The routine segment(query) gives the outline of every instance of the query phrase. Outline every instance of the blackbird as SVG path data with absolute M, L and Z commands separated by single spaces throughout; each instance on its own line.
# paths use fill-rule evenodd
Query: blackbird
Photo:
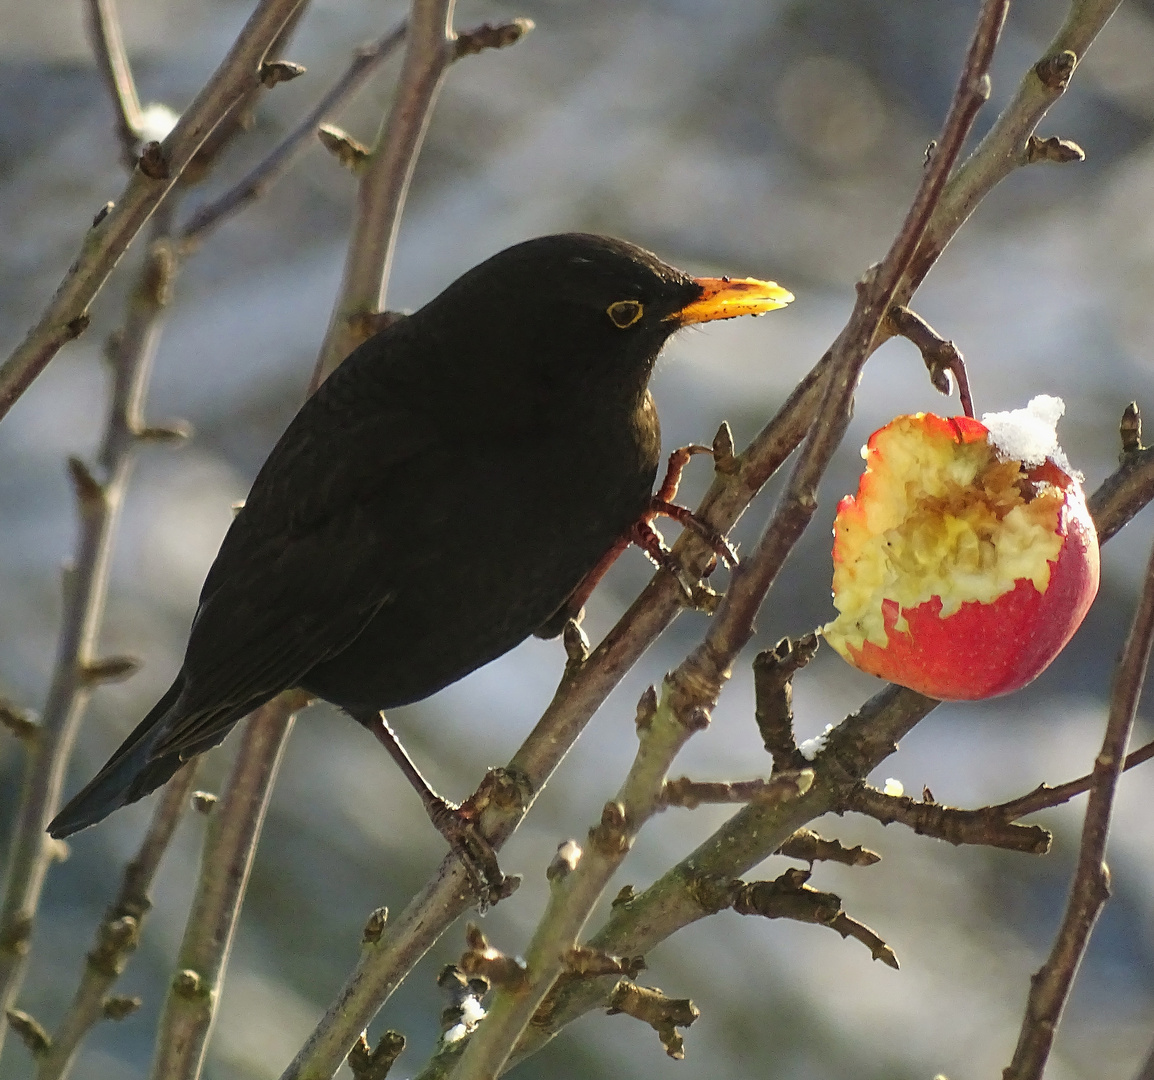
M 70 835 L 155 790 L 187 760 L 218 744 L 241 718 L 288 688 L 298 687 L 340 706 L 386 741 L 382 710 L 424 698 L 509 650 L 554 619 L 603 559 L 648 511 L 659 460 L 659 420 L 647 386 L 660 348 L 680 326 L 783 307 L 793 296 L 771 282 L 690 277 L 630 243 L 602 236 L 566 233 L 522 242 L 471 269 L 418 311 L 393 323 L 356 348 L 299 411 L 270 454 L 227 533 L 203 586 L 182 667 L 170 688 L 89 784 L 66 805 L 47 830 L 56 838 Z

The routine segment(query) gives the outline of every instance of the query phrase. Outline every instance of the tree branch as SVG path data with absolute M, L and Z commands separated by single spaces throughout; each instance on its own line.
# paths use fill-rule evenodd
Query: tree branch
M 467 881 L 448 858 L 373 946 L 365 951 L 312 1034 L 284 1074 L 283 1080 L 328 1080 L 353 1042 L 415 963 L 455 919 L 473 903 Z M 605 698 L 682 609 L 679 588 L 667 575 L 658 573 L 610 633 L 583 662 L 571 661 L 552 703 L 508 765 L 509 771 L 522 777 L 534 794 L 539 791 Z M 717 531 L 727 533 L 766 481 L 795 449 L 813 423 L 833 354 L 827 351 L 745 451 L 716 472 L 714 482 L 695 514 Z M 1011 155 L 1021 129 L 1032 130 L 1043 114 L 1032 97 L 1019 94 L 995 124 L 998 138 L 987 137 L 950 183 L 925 232 L 938 254 L 995 182 L 988 162 Z M 1095 496 L 1095 515 L 1100 531 L 1112 535 L 1149 500 L 1154 480 L 1154 458 L 1134 465 L 1123 480 L 1112 476 L 1119 497 Z M 1088 44 L 1109 16 L 1100 6 L 1077 2 L 1061 39 Z M 487 837 L 497 848 L 511 835 L 531 805 L 531 799 L 523 808 L 487 811 L 482 822 Z M 684 532 L 673 549 L 683 567 L 701 569 L 712 554 L 696 536 Z M 902 690 L 897 710 L 924 708 L 913 723 L 937 703 Z M 957 213 L 958 201 L 970 204 L 966 214 Z M 907 302 L 914 287 L 905 284 L 902 299 Z M 809 819 L 801 818 L 777 842 Z
M 136 856 L 126 867 L 119 893 L 98 928 L 94 947 L 88 954 L 79 987 L 46 1052 L 37 1059 L 37 1080 L 61 1080 L 69 1074 L 81 1042 L 96 1023 L 108 1016 L 108 995 L 139 943 L 144 918 L 152 906 L 148 894 L 161 860 L 188 805 L 196 775 L 196 762 L 189 762 L 167 784 Z
M 226 218 L 238 212 L 257 199 L 285 173 L 302 152 L 313 145 L 318 126 L 337 112 L 354 97 L 378 68 L 388 59 L 404 40 L 407 24 L 401 23 L 376 41 L 357 50 L 349 67 L 298 125 L 256 167 L 219 197 L 197 210 L 180 232 L 179 241 L 185 247 L 197 244 Z
M 293 719 L 293 710 L 304 705 L 305 695 L 283 694 L 252 714 L 246 722 L 241 744 L 223 795 L 208 819 L 201 871 L 173 977 L 161 1016 L 151 1074 L 153 1080 L 191 1080 L 199 1076 L 240 909 L 274 779 Z
M 0 906 L 0 1040 L 3 1036 L 4 1012 L 13 1004 L 23 979 L 29 940 L 47 870 L 58 848 L 44 830 L 58 809 L 64 777 L 79 724 L 95 686 L 112 671 L 97 656 L 99 631 L 103 616 L 112 547 L 122 503 L 137 449 L 152 430 L 143 421 L 144 393 L 159 336 L 164 308 L 169 301 L 174 265 L 169 240 L 169 213 L 156 218 L 152 231 L 152 245 L 130 300 L 124 328 L 110 342 L 113 381 L 105 429 L 97 463 L 98 478 L 80 459 L 71 459 L 70 467 L 79 510 L 81 531 L 72 565 L 64 573 L 65 603 L 49 695 L 34 739 L 28 745 L 18 814 L 9 850 L 3 902 Z
M 777 850 L 787 855 L 790 839 L 810 821 L 834 809 L 847 792 L 897 749 L 899 741 L 939 703 L 908 689 L 890 685 L 834 729 L 812 765 L 815 776 L 812 786 L 798 800 L 776 807 L 762 807 L 755 803 L 743 808 L 694 851 L 642 893 L 615 905 L 607 922 L 586 944 L 610 954 L 643 955 L 680 929 L 719 910 L 715 891 L 707 885 L 743 876 Z M 538 1017 L 513 1055 L 514 1063 L 533 1053 L 563 1027 L 590 1010 L 602 1006 L 613 986 L 609 980 L 590 980 L 578 985 L 561 987 L 545 1018 Z M 1133 492 L 1119 487 L 1109 477 L 1090 501 L 1098 507 L 1094 522 L 1108 523 L 1139 511 Z M 1154 479 L 1148 477 L 1143 506 L 1154 500 Z M 1115 492 L 1113 503 L 1099 497 L 1103 490 Z
M 143 122 L 142 110 L 124 45 L 115 0 L 86 0 L 86 11 L 89 35 L 99 70 L 107 85 L 116 115 L 115 127 L 121 150 L 122 162 L 129 171 L 133 169 L 139 155 Z
M 891 796 L 863 782 L 849 790 L 838 805 L 838 812 L 851 811 L 871 817 L 886 825 L 896 821 L 908 826 L 916 833 L 941 839 L 956 845 L 966 844 L 981 845 L 1032 854 L 1045 854 L 1050 850 L 1051 835 L 1044 827 L 1013 824 L 998 814 L 994 808 L 967 810 L 944 806 L 933 802 L 918 802 L 906 796 Z
M 62 346 L 79 335 L 88 325 L 87 309 L 130 244 L 171 189 L 202 144 L 241 98 L 258 86 L 261 61 L 285 24 L 303 0 L 261 0 L 227 56 L 161 144 L 149 144 L 115 207 L 87 232 L 77 257 L 39 319 L 22 342 L 0 368 L 0 421 Z
M 382 310 L 401 213 L 418 154 L 443 77 L 455 54 L 452 18 L 455 0 L 412 0 L 405 55 L 396 94 L 358 188 L 357 205 L 341 286 L 318 361 L 322 381 L 366 336 L 357 320 Z
M 1109 895 L 1110 876 L 1104 858 L 1115 792 L 1123 768 L 1125 751 L 1133 726 L 1154 635 L 1154 554 L 1152 550 L 1140 602 L 1117 670 L 1102 747 L 1095 761 L 1078 860 L 1064 917 L 1047 961 L 1033 978 L 1019 1038 L 1011 1063 L 1003 1072 L 1003 1080 L 1036 1080 L 1042 1076 L 1057 1027 L 1094 924 Z

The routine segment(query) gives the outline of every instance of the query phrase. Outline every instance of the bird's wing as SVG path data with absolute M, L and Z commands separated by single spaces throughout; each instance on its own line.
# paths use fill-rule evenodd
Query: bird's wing
M 418 507 L 423 529 L 437 529 L 439 510 L 413 474 L 434 475 L 444 448 L 419 418 L 342 383 L 339 369 L 298 415 L 262 469 L 245 504 L 230 528 L 203 588 L 184 663 L 184 692 L 153 752 L 189 755 L 219 740 L 246 704 L 254 707 L 298 683 L 312 667 L 344 649 L 391 598 L 407 576 L 421 570 L 422 553 L 404 527 Z

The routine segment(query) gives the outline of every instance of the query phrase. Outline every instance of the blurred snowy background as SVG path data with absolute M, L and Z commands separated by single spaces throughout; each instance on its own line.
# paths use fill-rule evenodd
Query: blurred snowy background
M 670 345 L 654 383 L 668 447 L 708 440 L 726 418 L 743 446 L 828 345 L 848 315 L 856 277 L 884 252 L 911 196 L 951 92 L 977 3 L 928 0 L 460 0 L 458 26 L 527 14 L 538 29 L 515 49 L 464 61 L 450 72 L 420 161 L 397 253 L 389 306 L 412 309 L 482 257 L 528 236 L 573 228 L 621 234 L 689 270 L 776 278 L 799 295 L 788 311 L 684 334 Z M 820 821 L 820 831 L 881 850 L 884 862 L 861 871 L 820 865 L 812 884 L 833 891 L 898 952 L 900 973 L 825 929 L 723 915 L 695 926 L 652 954 L 645 981 L 701 1006 L 684 1064 L 671 1063 L 650 1031 L 623 1017 L 588 1016 L 517 1072 L 522 1076 L 815 1080 L 995 1077 L 1011 1056 L 1027 988 L 1059 918 L 1077 845 L 1081 801 L 1041 819 L 1057 833 L 1049 858 L 957 848 L 853 819 Z M 139 676 L 95 695 L 67 787 L 88 777 L 167 685 L 180 657 L 199 586 L 238 499 L 302 397 L 339 278 L 353 189 L 349 176 L 318 148 L 270 196 L 223 227 L 185 265 L 158 358 L 148 416 L 189 418 L 198 435 L 183 452 L 145 451 L 132 483 L 118 545 L 102 648 L 144 658 Z M 1041 131 L 1079 141 L 1087 163 L 1021 170 L 984 203 L 917 295 L 915 308 L 966 353 L 980 411 L 1011 408 L 1044 391 L 1068 402 L 1059 436 L 1092 490 L 1116 464 L 1118 418 L 1131 397 L 1154 409 L 1154 0 L 1123 5 Z M 250 1080 L 278 1076 L 354 962 L 366 913 L 384 903 L 397 911 L 443 856 L 416 800 L 366 733 L 322 706 L 297 722 L 245 905 L 206 1076 Z M 95 210 L 123 187 L 108 101 L 86 50 L 79 5 L 0 0 L 0 345 L 13 347 L 56 286 Z M 879 772 L 955 805 L 981 805 L 1088 772 L 1099 742 L 1112 665 L 1129 621 L 1154 519 L 1146 512 L 1105 550 L 1103 589 L 1087 623 L 1061 660 L 1033 686 L 1006 701 L 936 710 Z M 33 708 L 43 704 L 58 625 L 60 569 L 77 531 L 63 458 L 95 448 L 106 389 L 99 344 L 118 320 L 136 249 L 94 305 L 92 330 L 61 353 L 0 428 L 0 693 Z M 1110 854 L 1115 891 L 1094 938 L 1047 1075 L 1053 1080 L 1131 1080 L 1154 1041 L 1154 803 L 1148 771 L 1124 778 Z M 518 952 L 542 908 L 545 863 L 560 839 L 583 835 L 632 758 L 634 702 L 698 639 L 704 616 L 684 615 L 599 714 L 501 860 L 506 871 L 528 873 L 524 888 L 483 922 L 498 947 Z M 443 693 L 391 717 L 436 784 L 453 797 L 471 791 L 486 764 L 506 762 L 551 696 L 564 661 L 559 643 L 533 641 Z M 853 486 L 865 436 L 898 412 L 957 409 L 934 394 L 911 345 L 891 342 L 868 364 L 850 437 L 827 481 L 818 518 L 761 615 L 759 648 L 829 619 L 829 528 L 837 498 Z M 82 835 L 49 880 L 21 1005 L 52 1027 L 72 993 L 85 949 L 151 808 L 145 803 Z M 144 1075 L 157 1013 L 184 921 L 204 823 L 190 815 L 166 860 L 141 949 L 120 986 L 145 998 L 139 1014 L 93 1033 L 77 1075 L 96 1080 Z M 182 107 L 223 55 L 250 9 L 234 1 L 122 0 L 122 16 L 143 99 Z M 260 158 L 344 67 L 353 48 L 393 25 L 404 6 L 314 0 L 289 53 L 309 74 L 265 96 L 256 122 L 191 206 Z M 768 768 L 751 719 L 750 649 L 707 734 L 694 740 L 677 769 L 701 778 L 749 777 Z M 441 1004 L 434 975 L 461 952 L 460 928 L 449 934 L 380 1016 L 410 1040 L 395 1076 L 411 1075 L 433 1046 Z M 799 737 L 816 734 L 878 689 L 826 649 L 796 683 Z M 1065 15 L 1065 4 L 1025 0 L 1014 6 L 994 68 L 994 103 L 978 120 L 983 131 Z M 646 831 L 617 884 L 644 886 L 724 820 L 722 811 L 669 812 Z M 648 563 L 631 551 L 588 605 L 585 628 L 596 641 L 649 577 Z M 395 61 L 337 122 L 368 139 L 387 103 Z M 0 738 L 0 820 L 7 831 L 15 806 L 20 749 Z M 11 1039 L 0 1064 L 4 1078 L 31 1075 L 26 1050 Z M 205 763 L 199 786 L 217 789 L 232 749 L 228 743 Z M 748 546 L 773 503 L 761 497 L 736 531 Z M 708 480 L 708 464 L 693 463 L 684 492 L 690 506 Z

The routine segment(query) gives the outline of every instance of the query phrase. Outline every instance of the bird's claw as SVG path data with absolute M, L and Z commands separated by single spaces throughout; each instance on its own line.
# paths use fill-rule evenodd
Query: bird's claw
M 512 894 L 520 884 L 520 876 L 506 876 L 500 869 L 494 848 L 480 830 L 478 822 L 467 805 L 458 806 L 442 799 L 440 805 L 430 809 L 429 816 L 463 866 L 479 898 L 479 905 L 482 912 Z

